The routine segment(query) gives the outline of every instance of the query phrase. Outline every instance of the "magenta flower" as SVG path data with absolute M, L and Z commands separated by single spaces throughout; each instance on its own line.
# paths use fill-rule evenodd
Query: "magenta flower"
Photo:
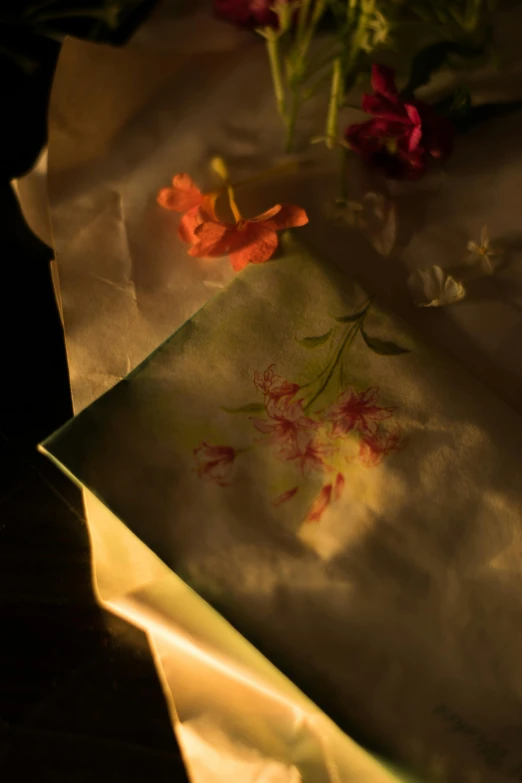
M 270 26 L 276 28 L 278 27 L 278 16 L 273 12 L 272 7 L 276 4 L 276 0 L 214 0 L 214 8 L 217 16 L 238 26 L 248 28 L 252 28 Z M 289 2 L 292 0 L 277 0 L 280 2 Z
M 228 446 L 212 446 L 204 442 L 194 450 L 194 454 L 197 464 L 197 472 L 199 477 L 216 483 L 221 486 L 226 486 L 233 466 L 236 455 L 235 448 Z
M 345 133 L 346 140 L 352 149 L 360 154 L 371 165 L 382 170 L 388 178 L 416 180 L 423 176 L 431 159 L 444 159 L 451 154 L 454 131 L 449 120 L 438 116 L 428 104 L 413 98 L 404 99 L 399 95 L 394 79 L 394 71 L 386 66 L 373 64 L 371 79 L 373 94 L 365 94 L 362 101 L 362 110 L 374 117 L 366 122 L 349 126 Z
M 275 400 L 285 397 L 293 397 L 299 391 L 300 387 L 298 384 L 289 382 L 280 376 L 274 374 L 274 365 L 272 365 L 262 374 L 255 370 L 254 377 L 254 383 L 257 389 L 264 394 L 266 398 L 271 398 Z
M 339 395 L 337 403 L 330 406 L 324 411 L 323 420 L 332 422 L 332 436 L 341 437 L 352 431 L 357 431 L 363 436 L 375 433 L 380 422 L 390 417 L 394 413 L 394 408 L 377 406 L 379 387 L 373 387 L 363 392 L 359 393 L 352 388 L 347 389 Z

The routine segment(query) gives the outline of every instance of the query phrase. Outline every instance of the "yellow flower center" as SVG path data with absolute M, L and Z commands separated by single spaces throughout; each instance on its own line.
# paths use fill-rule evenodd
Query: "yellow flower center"
M 398 148 L 397 138 L 390 138 L 385 141 L 385 147 L 388 152 L 392 155 L 396 155 Z

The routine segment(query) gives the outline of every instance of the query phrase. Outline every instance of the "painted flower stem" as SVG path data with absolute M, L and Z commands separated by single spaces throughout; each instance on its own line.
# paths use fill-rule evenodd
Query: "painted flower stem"
M 358 330 L 359 321 L 357 323 L 349 327 L 345 336 L 342 340 L 341 345 L 330 367 L 325 379 L 318 390 L 306 404 L 304 410 L 308 410 L 324 391 L 333 375 L 333 374 L 346 347 L 351 345 Z
M 363 324 L 374 298 L 370 298 L 360 316 L 354 323 L 349 326 L 344 336 L 341 340 L 340 346 L 332 361 L 328 363 L 321 373 L 317 377 L 314 382 L 318 380 L 326 373 L 326 377 L 320 386 L 318 390 L 304 406 L 304 411 L 308 410 L 324 391 L 328 385 L 346 349 L 350 347 Z

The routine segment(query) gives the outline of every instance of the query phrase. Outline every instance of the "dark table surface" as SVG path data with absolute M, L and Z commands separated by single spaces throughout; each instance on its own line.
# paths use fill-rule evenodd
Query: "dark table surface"
M 11 103 L 4 102 L 0 136 L 0 246 L 1 268 L 0 346 L 2 358 L 0 405 L 0 600 L 1 604 L 0 665 L 0 780 L 51 783 L 90 781 L 175 783 L 187 780 L 145 635 L 97 607 L 91 584 L 89 541 L 79 491 L 36 451 L 36 445 L 72 415 L 63 336 L 52 288 L 49 263 L 52 252 L 32 236 L 22 218 L 8 180 L 30 167 L 44 139 L 47 97 L 58 46 L 45 44 L 46 63 L 38 76 L 30 80 L 0 59 L 0 74 L 13 85 Z

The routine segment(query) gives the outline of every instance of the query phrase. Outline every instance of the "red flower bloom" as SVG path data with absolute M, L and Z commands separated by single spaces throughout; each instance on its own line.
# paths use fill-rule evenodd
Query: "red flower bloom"
M 201 258 L 209 258 L 229 255 L 233 269 L 239 271 L 250 263 L 260 264 L 270 259 L 278 246 L 277 231 L 283 229 L 305 225 L 309 221 L 306 212 L 300 207 L 289 204 L 278 204 L 256 217 L 249 219 L 242 218 L 236 210 L 236 222 L 232 224 L 220 221 L 212 208 L 206 213 L 204 222 L 195 228 L 196 243 L 189 251 L 190 255 Z
M 191 243 L 198 241 L 195 232 L 196 227 L 202 223 L 207 210 L 213 211 L 213 207 L 217 197 L 217 193 L 203 194 L 188 174 L 182 173 L 174 175 L 172 182 L 172 187 L 160 190 L 157 197 L 157 202 L 164 208 L 176 212 L 185 213 L 178 228 L 178 236 L 183 241 Z
M 214 7 L 216 14 L 220 17 L 241 27 L 253 28 L 258 27 L 270 26 L 275 28 L 278 27 L 278 17 L 271 9 L 275 4 L 275 0 L 214 0 Z
M 379 465 L 388 454 L 400 450 L 403 446 L 401 429 L 397 426 L 396 430 L 390 431 L 381 429 L 364 437 L 360 444 L 359 455 L 362 463 L 367 467 L 374 467 Z
M 386 176 L 396 179 L 418 179 L 424 174 L 431 158 L 444 159 L 452 152 L 453 129 L 449 120 L 438 117 L 429 105 L 413 98 L 402 99 L 394 82 L 394 71 L 386 66 L 374 64 L 372 68 L 372 86 L 374 93 L 364 95 L 361 108 L 375 118 L 363 123 L 349 126 L 345 134 L 346 139 L 352 149 L 360 154 L 372 165 L 383 170 Z
M 194 454 L 197 464 L 197 472 L 199 477 L 216 483 L 222 486 L 226 486 L 228 478 L 231 472 L 236 455 L 235 448 L 228 446 L 212 446 L 204 442 L 194 450 Z
M 341 393 L 336 403 L 325 410 L 323 420 L 332 422 L 332 436 L 341 437 L 353 430 L 357 431 L 364 436 L 375 433 L 380 422 L 388 418 L 393 414 L 394 408 L 379 407 L 377 403 L 379 391 L 378 387 L 374 387 L 360 393 L 350 388 Z
M 318 522 L 327 508 L 331 501 L 332 491 L 332 484 L 328 484 L 323 486 L 313 503 L 305 519 L 305 522 Z
M 270 419 L 252 418 L 252 422 L 258 431 L 270 436 L 268 442 L 276 444 L 279 448 L 279 455 L 285 459 L 293 459 L 305 450 L 311 438 L 311 433 L 319 428 L 319 423 L 303 414 L 303 400 L 292 402 L 290 397 L 286 396 L 278 399 L 269 398 L 265 408 Z
M 272 365 L 262 374 L 255 370 L 254 377 L 254 383 L 257 389 L 264 393 L 265 397 L 277 400 L 283 397 L 293 397 L 299 391 L 300 387 L 298 384 L 289 382 L 282 378 L 281 376 L 275 375 L 273 368 L 276 365 Z

